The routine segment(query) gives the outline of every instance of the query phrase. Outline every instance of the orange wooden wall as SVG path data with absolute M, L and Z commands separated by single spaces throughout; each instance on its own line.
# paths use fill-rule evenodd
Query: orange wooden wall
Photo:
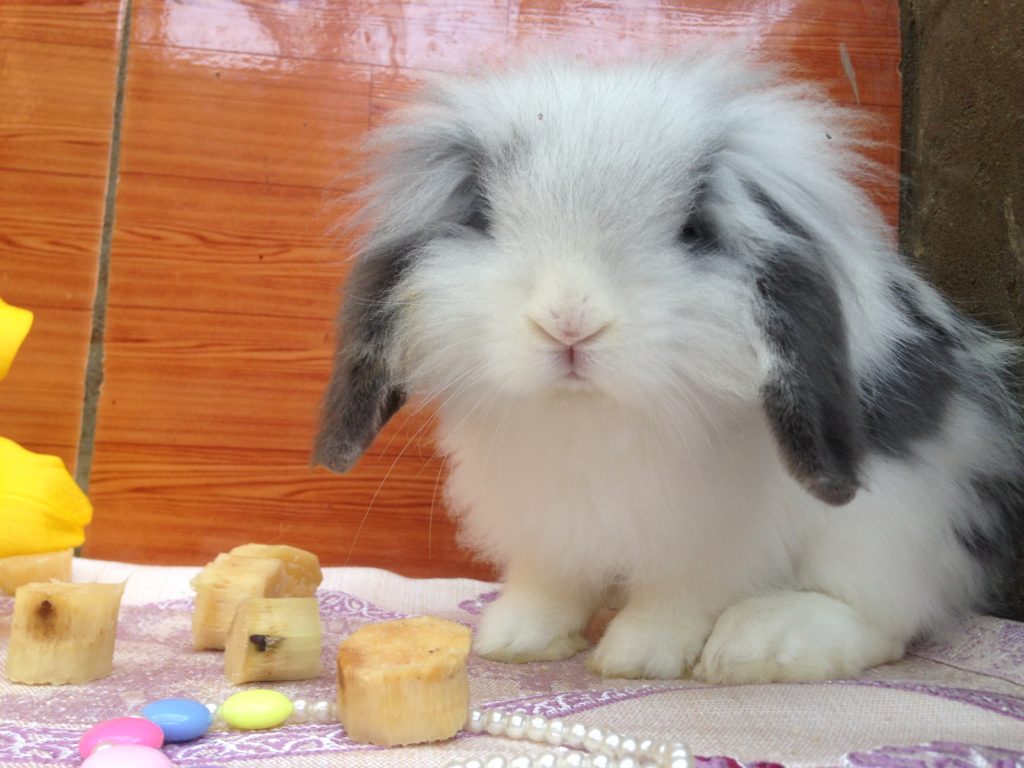
M 429 71 L 469 71 L 530 47 L 560 45 L 593 59 L 676 46 L 711 32 L 741 32 L 757 47 L 827 85 L 833 97 L 877 115 L 878 159 L 895 172 L 899 131 L 898 20 L 896 0 L 603 0 L 353 0 L 84 0 L 50 3 L 6 0 L 0 6 L 0 297 L 35 311 L 38 320 L 10 376 L 0 387 L 0 433 L 74 464 L 80 449 L 93 457 L 89 491 L 96 509 L 84 552 L 89 556 L 147 562 L 202 563 L 218 551 L 248 540 L 291 542 L 318 552 L 325 563 L 382 566 L 411 575 L 487 574 L 457 550 L 437 493 L 440 468 L 425 419 L 400 412 L 355 473 L 341 479 L 307 466 L 320 395 L 328 374 L 336 300 L 347 253 L 328 231 L 346 211 L 331 205 L 353 144 Z M 84 379 L 101 251 L 109 261 L 101 389 L 94 435 L 80 447 Z M 896 174 L 873 191 L 895 220 Z M 120 168 L 107 195 L 112 148 Z M 123 111 L 114 116 L 119 75 L 123 84 Z

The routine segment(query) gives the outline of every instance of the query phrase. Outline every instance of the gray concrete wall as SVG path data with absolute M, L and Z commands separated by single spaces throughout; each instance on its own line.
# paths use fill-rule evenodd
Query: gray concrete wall
M 899 240 L 905 253 L 967 314 L 1018 339 L 1024 339 L 1024 0 L 901 0 L 903 59 L 903 150 Z M 1009 613 L 1024 619 L 1024 540 L 1019 545 L 1018 579 L 1011 591 Z

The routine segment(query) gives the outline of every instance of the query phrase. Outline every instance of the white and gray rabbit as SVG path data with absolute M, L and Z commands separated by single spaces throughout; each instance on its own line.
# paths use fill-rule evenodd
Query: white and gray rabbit
M 859 186 L 869 168 L 858 152 L 857 121 L 806 86 L 787 84 L 774 69 L 735 54 L 702 53 L 599 67 L 545 59 L 502 73 L 439 82 L 375 136 L 365 214 L 372 224 L 352 267 L 315 459 L 334 471 L 348 471 L 409 395 L 430 401 L 439 413 L 439 442 L 451 468 L 446 495 L 467 545 L 502 568 L 505 588 L 483 617 L 474 646 L 486 658 L 516 662 L 564 658 L 586 647 L 582 632 L 611 585 L 626 599 L 589 659 L 601 675 L 743 682 L 844 677 L 901 657 L 908 642 L 970 609 L 985 609 L 1010 565 L 1024 487 L 1021 429 L 1010 375 L 1015 350 L 959 315 L 897 256 L 887 225 Z

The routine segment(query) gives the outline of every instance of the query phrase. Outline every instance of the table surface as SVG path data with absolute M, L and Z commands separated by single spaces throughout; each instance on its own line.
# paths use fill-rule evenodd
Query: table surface
M 1024 765 L 1024 624 L 976 616 L 950 631 L 944 639 L 919 645 L 901 662 L 877 668 L 856 680 L 823 683 L 713 687 L 690 681 L 604 680 L 588 672 L 582 655 L 562 662 L 508 665 L 471 657 L 469 668 L 472 705 L 573 719 L 636 736 L 685 740 L 704 765 L 725 768 L 769 762 L 792 766 L 884 766 L 890 768 L 941 766 L 1020 768 Z M 85 685 L 60 687 L 12 685 L 0 678 L 0 766 L 78 766 L 76 743 L 82 732 L 97 720 L 134 713 L 149 700 L 170 696 L 190 696 L 206 702 L 219 702 L 238 689 L 224 681 L 222 654 L 190 649 L 190 580 L 197 568 L 141 566 L 90 560 L 75 561 L 75 580 L 126 581 L 112 676 Z M 247 765 L 280 768 L 333 765 L 341 752 L 346 766 L 443 766 L 448 760 L 498 754 L 510 757 L 539 747 L 483 735 L 463 735 L 439 745 L 383 749 L 351 743 L 339 724 L 306 724 L 253 733 L 212 733 L 197 742 L 166 748 L 176 765 L 190 768 Z M 363 623 L 429 613 L 475 626 L 484 604 L 496 594 L 497 585 L 466 579 L 411 580 L 373 568 L 328 568 L 318 594 L 325 631 L 323 676 L 315 680 L 270 685 L 293 697 L 334 698 L 334 651 L 345 636 Z M 0 598 L 0 658 L 5 657 L 13 604 L 12 598 Z

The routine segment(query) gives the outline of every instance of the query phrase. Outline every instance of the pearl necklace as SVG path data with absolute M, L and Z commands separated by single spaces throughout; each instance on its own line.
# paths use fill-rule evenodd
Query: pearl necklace
M 686 745 L 680 742 L 639 739 L 582 723 L 527 715 L 519 712 L 508 713 L 498 710 L 471 709 L 464 730 L 471 734 L 483 734 L 543 744 L 557 748 L 534 755 L 524 755 L 508 758 L 499 755 L 451 761 L 443 768 L 693 768 L 692 756 Z M 338 722 L 336 702 L 327 700 L 314 701 L 299 698 L 292 700 L 294 710 L 286 723 L 291 724 Z M 226 730 L 230 727 L 220 718 L 218 704 L 207 704 L 214 718 L 212 730 Z
M 467 732 L 477 734 L 482 733 L 549 745 L 559 749 L 534 755 L 522 755 L 512 758 L 497 756 L 450 762 L 444 768 L 692 768 L 693 761 L 689 749 L 681 742 L 641 740 L 578 722 L 567 722 L 561 719 L 549 720 L 541 716 L 471 709 L 465 728 Z

